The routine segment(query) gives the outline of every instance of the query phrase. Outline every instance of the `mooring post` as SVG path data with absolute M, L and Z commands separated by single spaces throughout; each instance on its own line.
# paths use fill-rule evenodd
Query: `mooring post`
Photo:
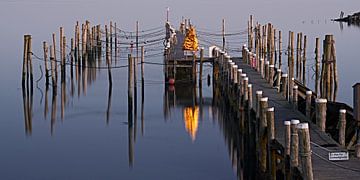
M 279 62 L 278 69 L 281 69 L 282 65 L 282 34 L 280 30 L 279 32 L 279 42 L 278 46 L 279 46 L 278 50 L 279 52 L 279 56 L 278 60 Z
M 281 69 L 277 69 L 277 75 L 276 84 L 276 88 L 278 92 L 282 92 L 280 91 L 281 87 L 280 89 L 281 85 L 281 81 L 282 71 Z
M 310 121 L 311 119 L 311 107 L 312 101 L 311 103 L 312 99 L 312 91 L 306 91 L 306 116 Z
M 295 85 L 293 88 L 293 96 L 292 100 L 294 109 L 297 110 L 298 110 L 298 86 Z
M 267 143 L 267 133 L 266 135 L 267 121 L 266 114 L 268 106 L 268 97 L 264 97 L 260 99 L 260 119 L 259 128 L 260 146 L 260 171 L 264 173 L 266 172 L 267 168 L 267 147 L 266 149 Z
M 325 132 L 326 128 L 326 119 L 327 103 L 327 99 L 316 99 L 316 123 L 320 129 L 321 131 Z
M 310 139 L 309 128 L 308 123 L 301 123 L 297 125 L 297 126 L 299 137 L 299 155 L 300 155 L 303 179 L 306 180 L 313 180 L 313 172 L 312 167 L 311 150 Z
M 269 82 L 269 75 L 270 77 L 269 72 L 269 61 L 266 61 L 265 64 L 265 80 Z
M 204 54 L 204 50 L 203 46 L 200 50 L 200 70 L 199 74 L 200 72 L 199 77 L 199 85 L 200 89 L 202 87 L 202 83 L 203 69 L 203 62 Z
M 360 133 L 360 83 L 355 83 L 357 84 L 353 85 L 353 98 L 354 118 L 357 122 L 357 143 L 355 147 L 355 153 L 356 157 L 360 158 L 360 137 L 359 139 Z
M 240 89 L 240 93 L 243 97 L 244 93 L 244 87 L 243 89 L 244 85 L 243 86 L 244 82 L 244 79 L 247 75 L 244 73 L 242 73 L 241 76 L 241 82 L 240 80 L 241 84 Z
M 66 52 L 65 54 L 66 48 L 66 38 L 64 35 L 63 37 L 62 44 L 63 42 L 62 49 L 63 47 L 62 54 L 63 52 L 62 57 L 63 57 L 62 62 L 62 70 L 61 74 L 62 72 L 62 77 L 65 82 L 66 74 L 66 68 L 65 64 L 66 54 L 65 56 Z
M 339 112 L 339 144 L 343 147 L 345 147 L 345 139 L 346 123 L 346 109 L 340 109 Z
M 271 87 L 273 87 L 274 81 L 274 76 L 275 70 L 274 72 L 275 68 L 274 70 L 275 66 L 272 64 L 270 65 L 269 66 L 269 77 L 268 82 L 270 83 Z
M 264 60 L 262 57 L 260 60 L 260 73 L 262 78 L 265 78 L 264 65 Z
M 272 150 L 272 143 L 275 139 L 275 134 L 274 115 L 274 107 L 272 107 L 267 109 L 266 120 L 267 118 L 267 134 L 268 142 L 267 146 L 268 150 L 268 164 L 269 174 L 270 179 L 276 179 L 276 161 L 275 152 L 276 151 Z
M 315 62 L 316 60 L 315 67 L 315 94 L 318 95 L 319 95 L 319 77 L 320 61 L 320 39 L 318 38 L 316 38 L 316 42 L 315 57 Z
M 248 77 L 244 77 L 243 82 L 243 87 L 244 93 L 243 91 L 244 95 L 243 93 L 244 97 L 244 104 L 247 103 L 248 99 L 248 81 L 249 81 Z
M 45 83 L 47 87 L 49 84 L 49 75 L 48 62 L 47 58 L 48 60 L 48 47 L 46 41 L 44 41 L 43 44 L 44 60 L 45 70 Z
M 260 101 L 262 97 L 263 92 L 261 91 L 256 91 L 256 102 L 255 107 L 256 115 L 256 119 L 259 119 L 260 117 Z
M 293 92 L 294 80 L 293 82 L 294 76 L 294 32 L 290 32 L 290 45 L 289 62 L 289 83 L 288 81 L 289 85 L 289 99 L 293 96 Z
M 132 59 L 133 59 L 131 55 L 132 54 L 128 54 L 128 106 L 129 126 L 132 126 L 132 121 L 133 103 L 133 86 L 132 88 L 133 82 L 132 84 L 133 78 L 133 63 L 134 63 Z
M 60 55 L 61 71 L 62 74 L 64 59 L 63 54 L 63 40 L 64 32 L 63 27 L 60 27 L 59 34 L 59 39 Z
M 233 80 L 234 78 L 233 82 L 234 80 L 234 85 L 237 86 L 238 86 L 239 82 L 238 77 L 238 65 L 233 65 L 233 70 L 232 68 L 233 72 Z
M 28 35 L 24 35 L 24 46 L 23 59 L 22 76 L 22 87 L 25 88 L 25 84 L 28 74 Z
M 250 113 L 253 107 L 253 97 L 252 92 L 253 92 L 252 88 L 252 84 L 248 84 L 248 109 Z
M 290 165 L 291 169 L 290 171 L 292 172 L 293 169 L 297 167 L 298 167 L 299 163 L 298 158 L 298 138 L 297 125 L 301 122 L 298 120 L 291 120 L 291 131 L 290 154 Z M 293 174 L 293 173 L 290 174 L 294 175 Z
M 289 165 L 290 158 L 291 140 L 291 121 L 284 121 L 285 130 L 284 137 L 285 141 L 284 154 L 284 162 L 285 162 L 283 167 L 285 175 L 285 179 L 291 179 L 290 176 L 290 163 Z
M 280 90 L 282 94 L 282 96 L 288 99 L 288 74 L 282 74 L 281 79 L 281 85 Z
M 303 67 L 302 73 L 303 71 L 302 77 L 302 81 L 303 85 L 306 85 L 306 56 L 307 50 L 306 52 L 307 44 L 307 37 L 308 36 L 304 35 L 303 50 L 302 65 L 303 66 L 302 69 Z
M 55 57 L 54 52 L 54 50 L 52 45 L 49 46 L 50 52 L 50 60 L 51 72 L 52 82 L 52 86 L 55 87 L 57 86 L 55 74 L 56 74 L 55 69 L 56 63 L 55 65 L 54 55 Z

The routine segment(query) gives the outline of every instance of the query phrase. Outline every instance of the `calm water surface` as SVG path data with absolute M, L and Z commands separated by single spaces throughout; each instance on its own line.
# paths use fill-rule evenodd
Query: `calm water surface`
M 46 91 L 44 85 L 44 79 L 40 80 L 34 90 L 31 129 L 24 120 L 23 97 L 21 86 L 21 69 L 23 41 L 23 35 L 28 33 L 33 35 L 33 53 L 42 57 L 42 41 L 50 41 L 51 33 L 58 32 L 58 26 L 64 26 L 67 37 L 72 36 L 74 22 L 88 19 L 94 24 L 104 24 L 110 20 L 116 21 L 122 29 L 132 31 L 135 27 L 135 21 L 139 20 L 144 29 L 162 26 L 166 7 L 171 7 L 171 20 L 176 26 L 182 16 L 191 17 L 194 24 L 203 29 L 220 30 L 221 19 L 226 18 L 228 31 L 239 31 L 245 29 L 246 21 L 249 14 L 255 14 L 255 18 L 261 23 L 270 21 L 285 33 L 290 30 L 302 32 L 308 35 L 308 60 L 312 62 L 315 37 L 324 38 L 325 34 L 335 34 L 340 80 L 340 84 L 338 100 L 352 105 L 352 85 L 359 80 L 357 74 L 359 63 L 357 50 L 360 45 L 359 39 L 360 27 L 344 25 L 342 30 L 339 24 L 331 22 L 331 18 L 337 17 L 341 10 L 347 13 L 352 13 L 360 6 L 360 2 L 356 0 L 343 1 L 339 0 L 297 1 L 276 0 L 270 1 L 245 1 L 227 0 L 219 2 L 197 1 L 162 1 L 158 0 L 147 3 L 138 0 L 129 2 L 110 0 L 103 2 L 79 0 L 75 1 L 15 0 L 5 0 L 0 2 L 0 22 L 2 26 L 0 36 L 0 80 L 1 84 L 0 93 L 1 104 L 0 115 L 0 179 L 237 179 L 236 172 L 233 168 L 228 146 L 220 123 L 223 119 L 216 115 L 219 109 L 206 102 L 201 112 L 198 106 L 192 106 L 187 102 L 192 102 L 192 97 L 184 96 L 173 98 L 174 90 L 164 86 L 163 66 L 145 65 L 145 92 L 144 103 L 142 107 L 140 92 L 138 96 L 137 123 L 132 127 L 128 124 L 127 101 L 127 69 L 113 69 L 113 87 L 110 93 L 107 80 L 107 71 L 97 71 L 97 77 L 85 86 L 81 84 L 80 92 L 76 85 L 74 95 L 71 94 L 71 78 L 67 77 L 65 110 L 63 119 L 61 112 L 61 90 L 59 85 L 56 99 L 56 117 L 51 119 L 53 97 L 51 89 L 47 93 L 49 111 L 45 112 Z M 211 102 L 212 96 L 212 86 L 203 85 L 203 98 Z M 34 60 L 35 81 L 41 77 L 39 67 L 43 62 Z M 163 59 L 159 56 L 145 59 L 149 61 L 162 63 Z M 177 96 L 183 91 L 181 87 L 174 89 Z M 211 73 L 211 69 L 206 66 L 206 75 Z M 127 61 L 120 61 L 118 65 L 124 65 Z M 310 79 L 309 86 L 314 86 Z

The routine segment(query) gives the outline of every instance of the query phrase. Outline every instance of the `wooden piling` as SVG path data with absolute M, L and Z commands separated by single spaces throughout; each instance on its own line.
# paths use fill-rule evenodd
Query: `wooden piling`
M 288 81 L 289 85 L 289 96 L 287 97 L 291 97 L 293 96 L 293 92 L 294 80 L 293 82 L 294 74 L 294 32 L 290 32 L 290 45 L 289 62 L 289 83 Z
M 61 74 L 62 72 L 62 77 L 64 80 L 65 82 L 66 74 L 66 68 L 65 64 L 66 54 L 66 38 L 64 35 L 63 37 L 62 44 L 63 42 L 62 49 L 63 47 L 62 53 L 62 57 L 63 57 L 62 61 L 62 65 L 61 70 L 62 70 Z
M 282 92 L 280 91 L 281 87 L 280 89 L 281 85 L 281 81 L 282 71 L 281 69 L 277 69 L 277 73 L 276 86 L 278 92 Z
M 297 110 L 298 110 L 298 86 L 295 85 L 293 88 L 293 96 L 292 100 L 294 109 Z
M 291 130 L 290 125 L 291 127 L 291 121 L 284 121 L 285 131 L 284 136 L 285 134 L 284 140 L 285 138 L 285 150 L 284 155 L 286 156 L 290 156 L 291 142 L 290 144 L 291 140 Z
M 300 43 L 301 45 L 300 38 L 300 33 L 297 33 L 297 39 L 296 54 L 296 79 L 299 79 L 300 71 L 300 58 L 301 60 L 300 53 L 301 55 L 300 48 Z
M 270 64 L 269 67 L 269 75 L 268 82 L 269 82 L 272 87 L 274 83 L 274 80 L 275 66 L 272 64 Z
M 268 97 L 264 97 L 260 99 L 260 123 L 259 127 L 260 147 L 260 156 L 259 160 L 260 166 L 260 171 L 264 173 L 266 172 L 267 168 L 267 147 L 266 149 L 267 143 L 267 136 L 266 132 L 267 124 L 266 113 L 268 106 Z
M 260 118 L 260 101 L 262 97 L 263 92 L 261 91 L 256 91 L 256 103 L 255 107 L 256 115 L 256 119 Z
M 265 80 L 269 82 L 269 79 L 270 75 L 269 71 L 270 67 L 269 69 L 270 62 L 268 61 L 266 61 L 265 64 Z
M 250 112 L 253 107 L 253 97 L 252 92 L 253 92 L 252 88 L 252 84 L 248 84 L 248 108 Z
M 128 117 L 129 115 L 128 120 L 129 126 L 132 126 L 133 120 L 132 116 L 133 110 L 133 77 L 133 66 L 132 64 L 133 62 L 131 54 L 129 54 L 128 57 Z
M 339 112 L 339 144 L 343 147 L 345 147 L 345 137 L 346 133 L 345 135 L 346 127 L 346 109 L 340 109 Z
M 24 44 L 23 59 L 22 76 L 22 86 L 23 90 L 25 87 L 25 83 L 28 75 L 27 76 L 28 72 L 28 67 L 27 69 L 28 65 L 28 35 L 24 35 Z
M 52 82 L 52 86 L 55 87 L 57 86 L 55 74 L 56 74 L 55 69 L 56 64 L 55 63 L 54 56 L 55 56 L 54 54 L 54 50 L 52 45 L 51 44 L 49 48 L 50 50 L 50 58 L 51 72 Z
M 59 40 L 60 54 L 60 58 L 61 68 L 63 68 L 64 63 L 64 59 L 63 54 L 64 56 L 63 51 L 63 40 L 64 32 L 63 27 L 60 27 L 59 34 Z M 61 70 L 62 72 L 62 69 Z
M 204 53 L 204 49 L 203 46 L 200 50 L 200 68 L 199 72 L 200 70 L 199 74 L 200 72 L 199 77 L 199 86 L 201 89 L 202 85 L 203 70 L 203 61 Z
M 267 134 L 268 142 L 267 146 L 268 152 L 268 162 L 269 176 L 272 180 L 276 179 L 276 159 L 274 150 L 272 148 L 272 143 L 275 139 L 275 134 L 274 115 L 274 108 L 272 107 L 267 109 L 266 120 L 267 118 Z
M 326 119 L 327 103 L 327 99 L 316 99 L 316 123 L 317 125 L 320 129 L 320 131 L 325 132 L 326 128 Z
M 280 90 L 282 94 L 283 97 L 288 98 L 288 74 L 282 74 L 281 79 L 281 85 Z
M 52 35 L 53 40 L 53 44 L 54 60 L 53 59 L 55 66 L 54 65 L 55 74 L 52 74 L 53 77 L 54 75 L 57 83 L 57 76 L 58 78 L 57 71 L 57 62 L 56 53 L 57 55 L 56 50 L 56 35 L 54 32 Z
M 312 98 L 312 91 L 306 91 L 306 117 L 311 120 L 311 109 L 312 107 L 311 108 L 312 102 L 311 104 Z
M 243 83 L 244 97 L 244 103 L 247 103 L 248 99 L 248 81 L 249 81 L 248 77 L 246 77 L 243 79 Z
M 282 35 L 280 30 L 279 33 L 279 43 L 278 41 L 279 45 L 278 50 L 279 54 L 278 52 L 279 56 L 278 58 L 279 64 L 278 69 L 281 69 L 282 65 Z
M 306 55 L 307 41 L 307 37 L 305 34 L 304 36 L 303 49 L 302 64 L 302 84 L 305 85 L 306 85 Z
M 299 138 L 299 155 L 301 160 L 301 164 L 302 174 L 304 180 L 313 180 L 312 160 L 311 159 L 311 147 L 310 142 L 311 144 L 310 137 L 309 128 L 308 123 L 300 123 L 302 124 L 298 124 L 297 127 Z
M 320 39 L 318 38 L 316 38 L 315 55 L 315 94 L 318 95 L 319 95 L 320 90 L 318 89 L 320 88 L 319 85 L 319 77 L 320 61 Z
M 48 47 L 46 41 L 44 41 L 43 44 L 44 58 L 45 74 L 45 83 L 47 87 L 49 84 L 49 76 L 48 61 Z
M 356 119 L 357 125 L 357 138 L 355 148 L 355 156 L 358 158 L 360 158 L 360 137 L 359 139 L 360 133 L 360 83 L 355 83 L 357 84 L 353 85 L 353 106 L 354 112 L 353 111 L 354 116 L 355 121 Z
M 290 166 L 292 169 L 298 167 L 299 163 L 298 158 L 298 138 L 297 125 L 301 122 L 298 120 L 291 120 L 291 131 L 290 154 Z

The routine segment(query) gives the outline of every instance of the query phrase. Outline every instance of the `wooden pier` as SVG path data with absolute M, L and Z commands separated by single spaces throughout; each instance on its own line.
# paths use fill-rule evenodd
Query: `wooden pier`
M 275 37 L 275 30 L 272 25 L 266 26 L 263 32 L 267 37 L 259 36 L 260 26 L 252 27 L 252 18 L 250 18 L 248 30 L 248 48 L 244 45 L 242 49 L 242 57 L 230 57 L 224 48 L 215 48 L 212 53 L 214 57 L 206 58 L 213 63 L 213 75 L 214 101 L 224 101 L 225 106 L 231 109 L 226 111 L 237 114 L 232 116 L 235 126 L 238 126 L 240 137 L 256 144 L 249 151 L 255 151 L 257 173 L 255 179 L 355 179 L 360 176 L 360 161 L 357 156 L 357 144 L 354 155 L 350 149 L 356 142 L 356 128 L 350 127 L 346 123 L 354 124 L 356 121 L 352 114 L 346 113 L 345 106 L 336 104 L 337 76 L 335 50 L 333 43 L 332 36 L 327 36 L 324 42 L 325 54 L 323 61 L 328 62 L 323 64 L 321 75 L 319 70 L 320 56 L 319 48 L 316 49 L 316 88 L 315 93 L 305 86 L 306 78 L 305 64 L 306 60 L 306 36 L 304 36 L 304 45 L 301 44 L 303 37 L 302 33 L 298 33 L 296 56 L 296 64 L 294 64 L 294 33 L 290 31 L 289 36 L 288 62 L 289 74 L 281 72 L 281 39 L 279 44 L 280 54 L 278 60 L 278 67 L 275 67 L 276 52 Z M 186 57 L 181 47 L 185 34 L 178 31 L 171 41 L 176 43 L 171 44 L 166 50 L 165 62 L 173 68 L 182 63 L 194 68 L 203 61 L 196 61 L 195 57 Z M 329 159 L 330 154 L 338 152 L 351 154 L 348 160 L 334 161 Z M 244 146 L 238 141 L 233 140 L 230 144 L 239 143 L 241 145 L 232 145 L 230 152 L 244 151 Z M 332 129 L 339 129 L 338 143 L 329 134 Z M 339 126 L 329 127 L 330 119 L 337 120 L 339 116 Z M 254 32 L 260 39 L 254 43 Z M 345 128 L 351 131 L 350 136 L 345 134 Z M 222 94 L 221 98 L 216 98 L 218 93 Z M 172 70 L 167 67 L 165 74 Z M 319 47 L 318 37 L 315 46 Z M 245 146 L 251 146 L 252 143 L 243 145 Z M 328 117 L 336 114 L 338 117 Z M 177 80 L 178 76 L 172 75 Z M 233 139 L 238 139 L 235 134 Z M 338 112 L 332 112 L 335 108 Z M 278 36 L 281 38 L 281 31 Z

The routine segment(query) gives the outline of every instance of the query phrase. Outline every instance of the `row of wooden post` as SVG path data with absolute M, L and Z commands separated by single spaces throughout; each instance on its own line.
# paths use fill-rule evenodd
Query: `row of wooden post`
M 272 148 L 272 143 L 275 139 L 275 135 L 274 114 L 275 109 L 272 107 L 268 107 L 268 97 L 263 96 L 262 91 L 256 91 L 256 99 L 254 102 L 252 97 L 253 91 L 252 84 L 249 83 L 249 79 L 243 71 L 243 70 L 236 65 L 227 54 L 218 48 L 217 50 L 218 58 L 218 62 L 220 66 L 221 74 L 223 74 L 222 79 L 227 84 L 234 84 L 238 87 L 239 91 L 239 96 L 242 97 L 242 103 L 251 110 L 253 108 L 256 113 L 256 117 L 258 118 L 258 130 L 257 134 L 259 139 L 255 140 L 257 143 L 258 156 L 260 165 L 260 169 L 263 173 L 267 172 L 269 177 L 272 179 L 276 179 L 276 167 L 277 161 L 275 157 L 275 152 Z M 306 156 L 305 157 L 306 153 L 310 153 L 310 143 L 308 127 L 307 123 L 305 123 L 298 129 L 301 129 L 302 145 L 303 149 L 300 150 L 303 156 L 301 156 L 304 160 L 300 162 L 308 162 L 303 165 L 306 171 L 308 177 L 312 177 L 311 162 L 311 156 Z M 245 55 L 242 57 L 250 57 Z M 292 142 L 295 143 L 295 140 Z

